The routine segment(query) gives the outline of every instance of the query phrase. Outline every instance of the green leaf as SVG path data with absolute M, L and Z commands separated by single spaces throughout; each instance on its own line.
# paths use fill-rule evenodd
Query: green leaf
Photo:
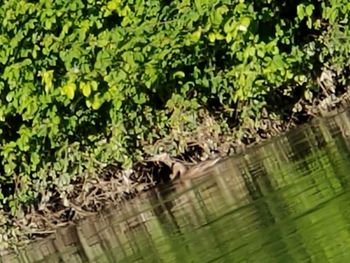
M 223 20 L 223 14 L 227 13 L 229 10 L 227 6 L 223 5 L 216 9 L 211 15 L 211 21 L 214 25 L 218 26 L 221 25 L 221 24 Z
M 142 93 L 139 94 L 134 97 L 135 102 L 138 104 L 142 104 L 146 103 L 147 99 L 147 98 L 146 94 Z
M 62 89 L 64 94 L 71 100 L 74 98 L 76 89 L 76 84 L 72 82 L 68 82 Z
M 202 0 L 194 0 L 196 8 L 199 13 L 202 13 Z
M 211 34 L 210 32 L 208 37 L 210 42 L 213 42 L 211 43 L 215 42 L 216 38 L 216 37 L 215 33 L 211 32 Z
M 192 33 L 190 37 L 191 41 L 195 43 L 199 41 L 201 36 L 201 29 L 198 29 L 198 30 Z
M 45 88 L 45 92 L 48 93 L 53 87 L 53 82 L 52 84 L 53 78 L 53 73 L 54 71 L 52 70 L 48 70 L 50 71 L 45 71 L 41 73 L 42 79 L 42 83 L 44 84 Z
M 14 96 L 14 92 L 12 91 L 10 92 L 6 95 L 6 100 L 7 102 L 11 102 Z
M 232 32 L 236 25 L 235 21 L 234 19 L 236 18 L 232 17 L 225 23 L 224 28 L 224 32 L 227 34 Z
M 247 31 L 251 21 L 252 20 L 248 17 L 243 17 L 240 22 L 240 24 L 238 28 L 241 31 L 245 32 Z
M 297 7 L 297 15 L 300 20 L 304 20 L 303 19 L 305 16 L 305 8 L 304 4 L 299 4 Z
M 312 21 L 309 17 L 306 23 L 308 28 L 311 29 L 313 24 L 312 25 Z
M 38 153 L 34 152 L 32 154 L 31 152 L 30 160 L 31 158 L 31 162 L 35 167 L 38 163 L 39 165 L 40 159 L 40 155 L 39 157 Z
M 312 17 L 311 16 L 315 8 L 313 4 L 310 4 L 306 6 L 305 11 L 305 12 L 308 17 Z
M 119 10 L 117 9 L 119 8 L 121 1 L 119 0 L 112 0 L 107 3 L 107 8 L 111 11 Z
M 226 38 L 225 38 L 227 43 L 230 43 L 232 41 L 233 35 L 230 33 L 229 32 L 226 36 Z
M 185 77 L 185 73 L 182 71 L 178 71 L 173 74 L 173 78 L 184 78 Z
M 89 83 L 93 91 L 97 91 L 98 87 L 98 83 L 95 81 L 90 81 Z
M 80 89 L 85 97 L 89 97 L 91 93 L 91 87 L 89 82 L 80 82 Z
M 100 108 L 103 103 L 103 101 L 99 94 L 96 94 L 93 99 L 91 106 L 94 110 L 96 110 Z

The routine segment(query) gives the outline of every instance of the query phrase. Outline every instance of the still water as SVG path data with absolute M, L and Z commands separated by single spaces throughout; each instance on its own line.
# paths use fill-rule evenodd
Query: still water
M 57 234 L 34 243 L 14 254 L 2 258 L 1 262 L 165 262 L 334 262 L 350 262 L 350 112 L 346 111 L 333 117 L 316 121 L 311 124 L 300 127 L 286 134 L 257 147 L 253 147 L 243 154 L 226 160 L 220 163 L 209 172 L 198 179 L 185 182 L 179 182 L 163 191 L 155 190 L 96 217 L 87 219 L 74 226 L 60 229 Z

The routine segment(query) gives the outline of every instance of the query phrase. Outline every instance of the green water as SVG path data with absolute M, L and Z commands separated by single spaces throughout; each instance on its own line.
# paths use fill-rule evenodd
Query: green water
M 253 147 L 244 154 L 224 161 L 200 179 L 186 184 L 179 182 L 161 191 L 155 191 L 132 201 L 93 219 L 86 220 L 68 231 L 25 249 L 16 258 L 17 262 L 31 262 L 38 258 L 42 262 L 290 262 L 350 262 L 350 138 L 350 114 L 345 112 L 339 115 L 302 127 L 258 147 Z

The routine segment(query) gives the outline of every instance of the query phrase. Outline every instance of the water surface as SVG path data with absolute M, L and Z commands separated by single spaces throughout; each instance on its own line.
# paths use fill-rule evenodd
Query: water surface
M 334 117 L 320 120 L 310 125 L 303 126 L 260 146 L 251 148 L 245 153 L 220 163 L 209 172 L 196 180 L 177 183 L 162 191 L 155 190 L 96 217 L 86 219 L 75 226 L 60 229 L 57 234 L 28 246 L 17 253 L 1 257 L 3 262 L 183 262 L 350 262 L 350 138 L 350 113 L 346 111 Z

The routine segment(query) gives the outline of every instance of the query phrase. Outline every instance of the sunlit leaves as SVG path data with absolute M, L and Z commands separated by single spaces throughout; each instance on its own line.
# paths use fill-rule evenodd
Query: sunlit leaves
M 55 71 L 51 70 L 48 70 L 50 71 L 45 71 L 41 72 L 42 80 L 42 84 L 43 84 L 45 88 L 45 92 L 48 93 L 53 87 L 53 72 Z
M 299 19 L 299 20 L 303 20 L 306 16 L 307 20 L 306 23 L 309 28 L 312 28 L 312 21 L 313 23 L 312 15 L 315 8 L 316 7 L 312 4 L 305 5 L 303 4 L 299 4 L 297 7 L 297 15 Z
M 240 21 L 240 23 L 238 27 L 238 30 L 245 32 L 247 31 L 250 24 L 251 19 L 248 17 L 243 17 Z
M 73 82 L 69 82 L 65 84 L 62 88 L 62 94 L 66 95 L 71 101 L 74 98 L 76 89 L 76 84 Z
M 188 35 L 186 39 L 185 44 L 188 46 L 193 45 L 193 44 L 198 42 L 200 40 L 202 33 L 202 29 L 200 26 L 196 31 Z
M 211 12 L 210 17 L 210 22 L 214 25 L 212 26 L 219 27 L 222 23 L 224 18 L 223 15 L 227 13 L 229 10 L 229 8 L 225 5 L 219 7 L 213 12 Z
M 141 94 L 137 94 L 133 97 L 133 101 L 137 104 L 144 104 L 147 100 L 147 98 L 145 94 L 143 93 L 139 93 Z
M 108 2 L 107 5 L 108 10 L 113 11 L 117 10 L 120 5 L 121 1 L 119 0 L 112 0 Z
M 198 30 L 192 33 L 190 39 L 192 40 L 190 41 L 197 42 L 198 42 L 201 36 L 201 29 L 198 29 Z
M 85 97 L 89 97 L 91 93 L 92 88 L 89 82 L 80 82 L 80 89 L 83 94 Z
M 314 61 L 318 61 L 330 68 L 348 66 L 349 38 L 348 17 L 350 6 L 345 0 L 333 0 L 319 4 L 308 1 L 300 3 L 264 1 L 227 1 L 205 0 L 164 2 L 139 0 L 133 1 L 110 0 L 90 1 L 73 1 L 63 4 L 59 1 L 6 1 L 0 7 L 1 14 L 0 51 L 0 121 L 2 141 L 0 152 L 6 176 L 10 177 L 17 169 L 29 176 L 44 168 L 48 160 L 55 160 L 53 167 L 61 172 L 78 163 L 56 154 L 68 140 L 78 146 L 71 158 L 80 158 L 81 148 L 102 162 L 117 161 L 129 165 L 136 154 L 133 146 L 142 139 L 148 143 L 166 133 L 168 128 L 180 127 L 185 130 L 195 125 L 196 110 L 200 107 L 211 107 L 211 103 L 224 109 L 237 108 L 237 112 L 245 111 L 237 104 L 252 108 L 258 112 L 268 91 L 306 85 Z M 114 143 L 96 144 L 99 140 L 103 141 L 110 126 L 117 126 L 115 136 L 109 139 Z M 307 37 L 302 35 L 309 30 L 331 30 L 328 35 L 318 31 Z M 310 101 L 313 94 L 305 90 L 304 97 Z M 62 182 L 69 182 L 68 174 Z
M 93 98 L 91 104 L 92 109 L 96 110 L 99 109 L 104 101 L 103 100 L 99 94 L 96 94 Z

